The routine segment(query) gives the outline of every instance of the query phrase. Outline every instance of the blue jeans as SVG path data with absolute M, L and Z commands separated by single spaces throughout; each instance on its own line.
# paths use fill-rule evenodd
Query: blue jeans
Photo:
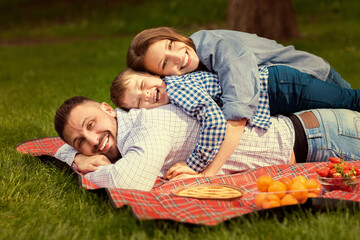
M 309 125 L 304 122 L 300 115 L 303 111 L 295 114 L 299 119 L 304 129 L 307 138 L 308 146 L 307 162 L 317 162 L 328 161 L 328 157 L 344 157 L 344 161 L 360 161 L 360 113 L 345 109 L 317 109 L 313 110 L 309 110 L 315 115 L 319 125 L 313 123 L 312 126 L 308 127 Z
M 269 73 L 268 86 L 269 102 L 271 115 L 292 113 L 303 110 L 319 108 L 342 108 L 360 111 L 360 90 L 358 90 L 343 88 L 338 85 L 332 84 L 336 81 L 343 83 L 347 82 L 339 80 L 340 76 L 332 69 L 330 72 L 328 79 L 331 83 L 320 80 L 309 74 L 301 72 L 297 69 L 282 65 L 275 66 L 268 67 Z
M 330 65 L 330 71 L 328 77 L 327 76 L 326 82 L 332 83 L 337 85 L 343 88 L 351 89 L 351 85 L 342 78 L 339 73 L 337 73 Z

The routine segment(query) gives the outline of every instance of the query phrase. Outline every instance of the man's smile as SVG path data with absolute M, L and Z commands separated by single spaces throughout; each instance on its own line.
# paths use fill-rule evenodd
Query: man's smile
M 106 139 L 104 140 L 102 145 L 100 146 L 99 151 L 102 151 L 105 147 L 109 140 L 109 136 L 108 135 L 104 138 Z

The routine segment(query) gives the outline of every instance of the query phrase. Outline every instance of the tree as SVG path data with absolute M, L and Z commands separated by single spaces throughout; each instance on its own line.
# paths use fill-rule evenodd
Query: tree
M 295 12 L 291 0 L 276 0 L 272 1 L 268 0 L 228 0 L 227 22 L 229 29 L 247 32 L 251 33 L 255 33 L 260 36 L 277 40 L 283 40 L 295 38 L 300 36 L 297 26 Z

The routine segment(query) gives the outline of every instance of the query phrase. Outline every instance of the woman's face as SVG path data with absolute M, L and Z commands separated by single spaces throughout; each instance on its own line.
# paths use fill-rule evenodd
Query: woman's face
M 150 45 L 145 55 L 144 62 L 145 68 L 153 73 L 161 76 L 174 75 L 180 75 L 194 71 L 198 68 L 199 64 L 199 59 L 194 49 L 183 43 L 179 41 L 172 41 L 167 39 L 165 40 L 161 40 Z

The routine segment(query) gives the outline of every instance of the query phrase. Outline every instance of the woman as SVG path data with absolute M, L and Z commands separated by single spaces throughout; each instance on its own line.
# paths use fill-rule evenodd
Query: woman
M 133 40 L 127 54 L 127 66 L 138 71 L 146 71 L 160 76 L 179 75 L 197 70 L 208 70 L 217 74 L 223 93 L 221 98 L 223 103 L 222 109 L 226 119 L 238 120 L 244 117 L 251 120 L 257 109 L 260 91 L 259 68 L 267 65 L 269 72 L 269 86 L 268 90 L 270 103 L 274 107 L 270 114 L 295 112 L 302 110 L 322 107 L 341 108 L 346 108 L 350 106 L 338 106 L 340 101 L 328 92 L 333 91 L 332 86 L 327 90 L 322 82 L 313 80 L 320 80 L 335 84 L 341 87 L 350 89 L 351 87 L 326 61 L 319 57 L 306 52 L 295 50 L 293 46 L 286 47 L 271 40 L 259 37 L 255 35 L 242 32 L 226 30 L 204 30 L 196 32 L 188 38 L 171 28 L 165 27 L 143 30 Z M 305 81 L 312 82 L 305 86 L 314 92 L 307 101 L 319 104 L 319 99 L 326 101 L 321 105 L 308 105 L 300 107 Z M 289 92 L 279 99 L 278 91 Z M 284 103 L 292 104 L 290 107 L 283 108 Z M 283 81 L 292 78 L 292 82 Z

